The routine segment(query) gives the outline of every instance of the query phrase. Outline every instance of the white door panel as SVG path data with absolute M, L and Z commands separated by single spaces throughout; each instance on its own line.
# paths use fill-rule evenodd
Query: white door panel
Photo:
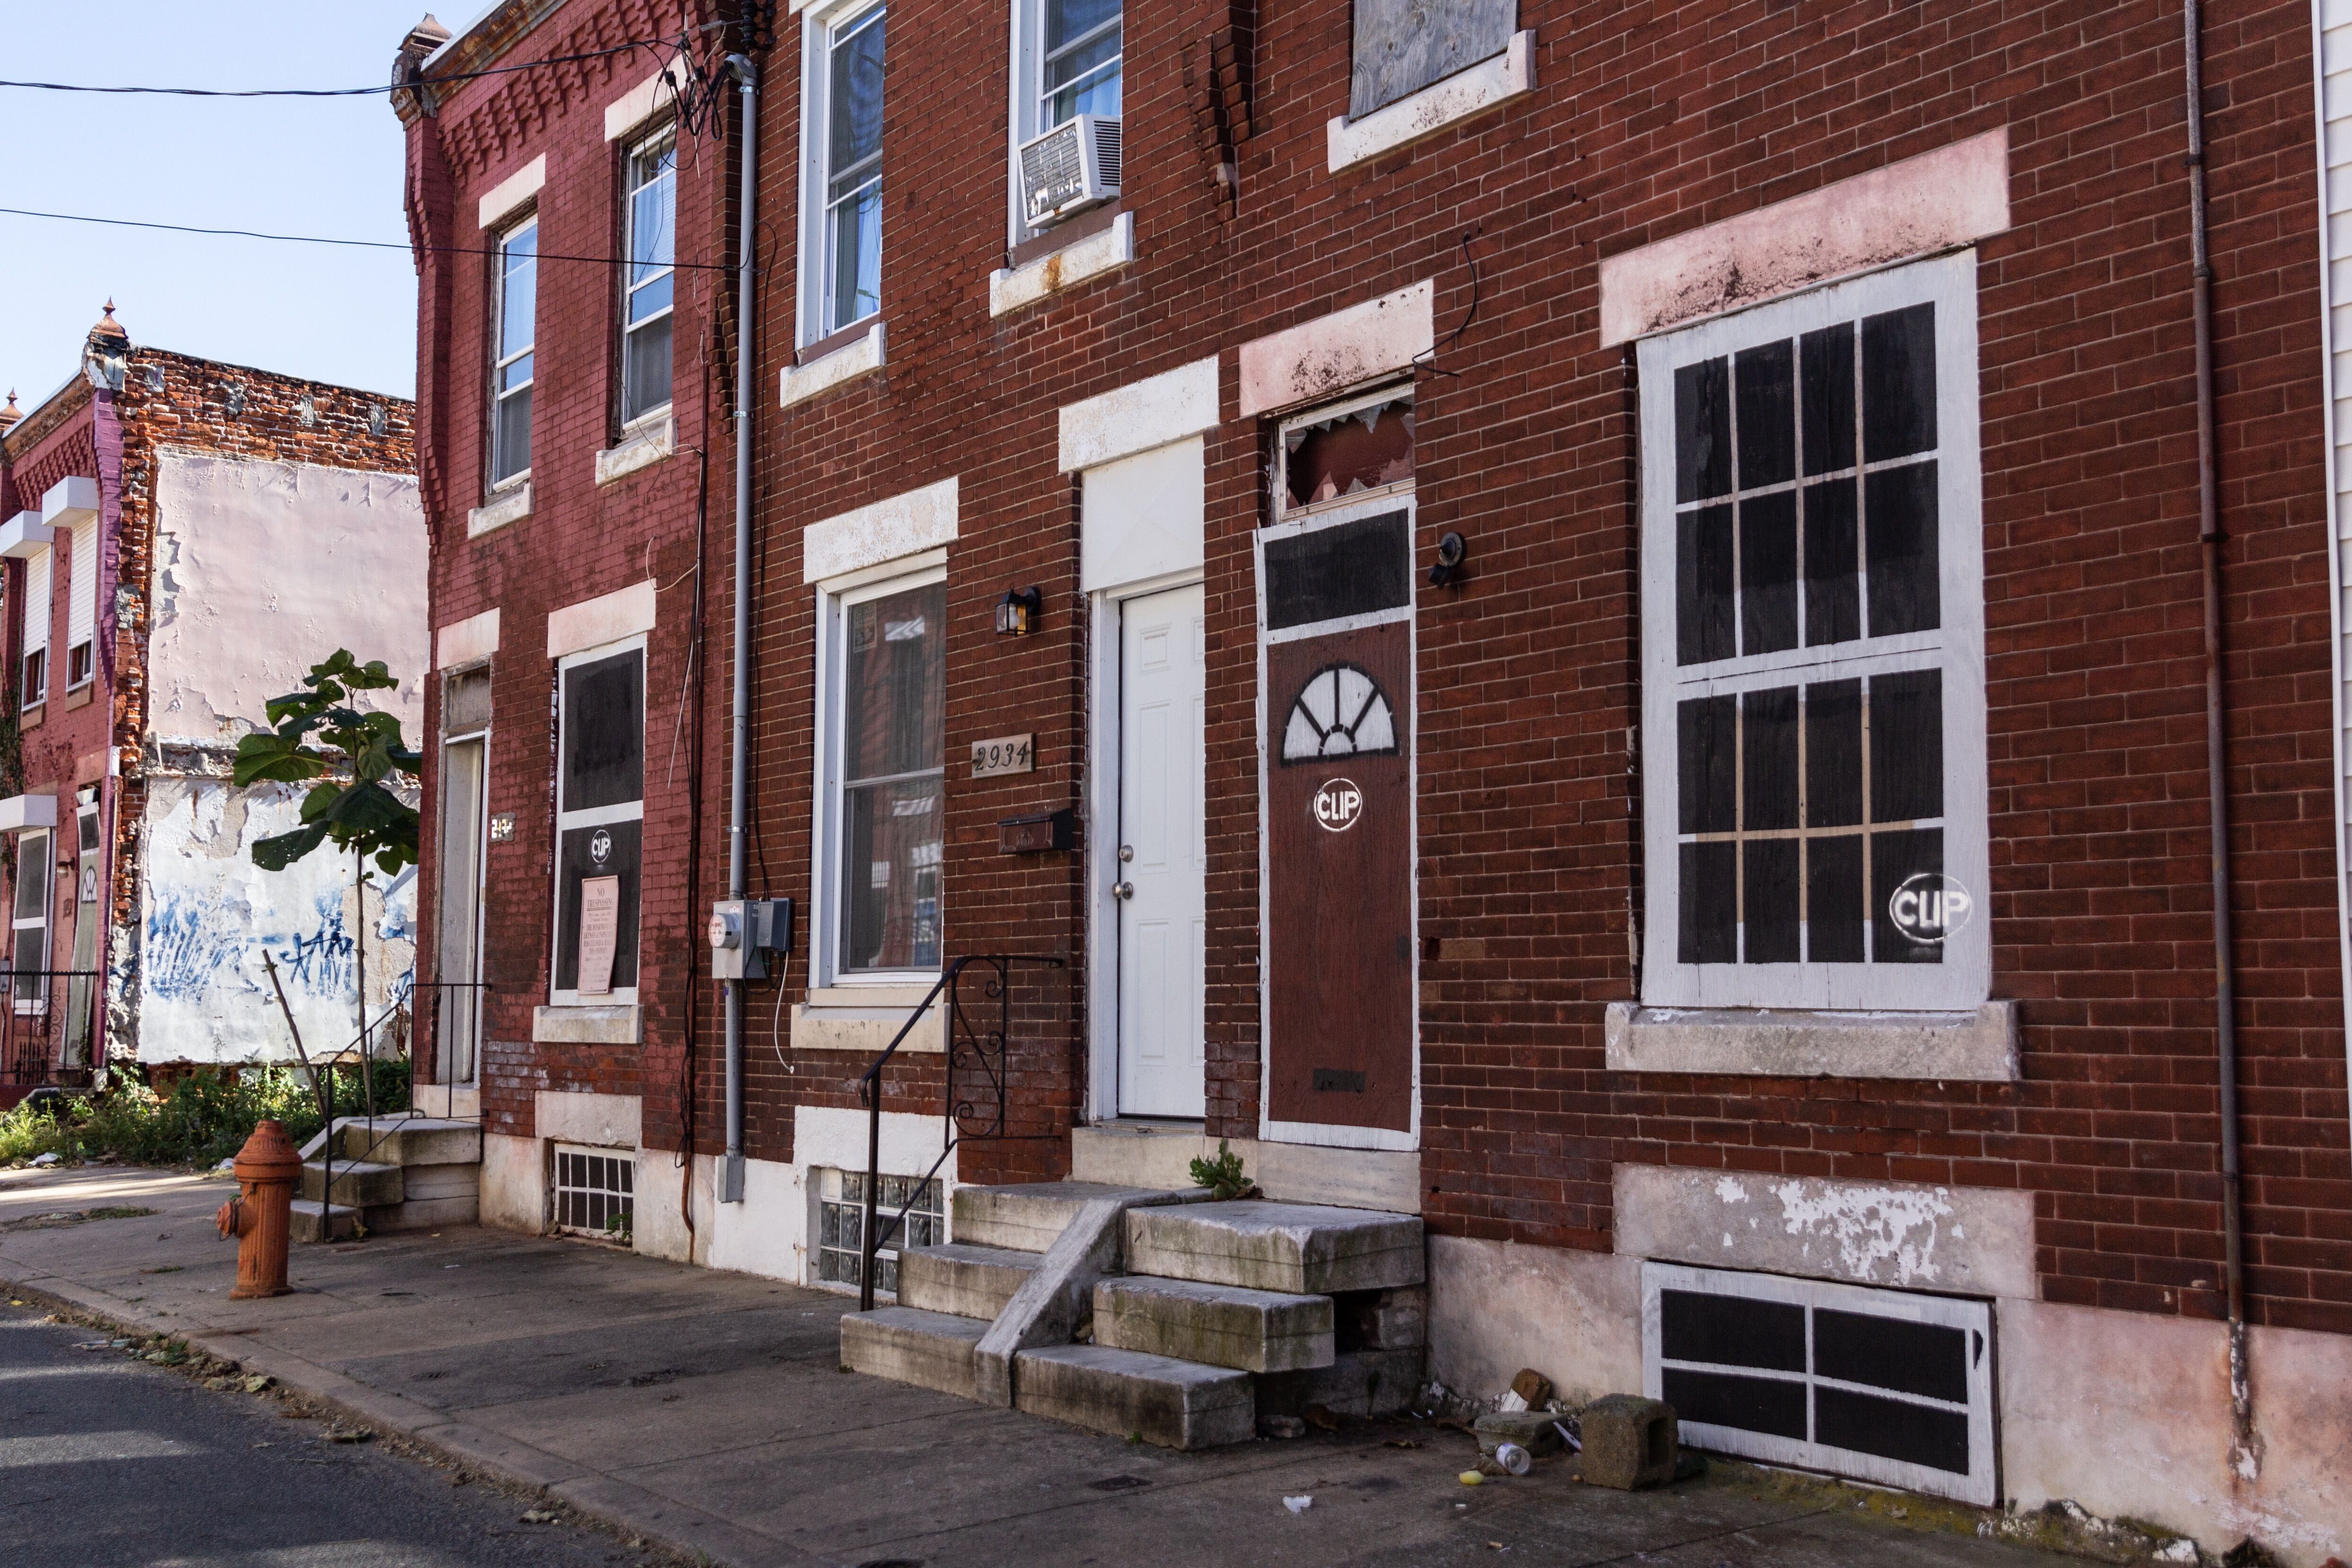
M 1204 680 L 1203 591 L 1196 585 L 1124 601 L 1121 605 L 1120 822 L 1108 872 L 1128 893 L 1118 900 L 1118 1110 L 1122 1114 L 1193 1118 L 1204 1115 L 1203 1044 L 1204 828 L 1202 815 Z

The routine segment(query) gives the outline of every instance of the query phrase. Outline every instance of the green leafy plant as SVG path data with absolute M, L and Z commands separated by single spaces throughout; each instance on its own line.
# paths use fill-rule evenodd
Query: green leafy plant
M 0 1166 L 24 1164 L 41 1153 L 53 1153 L 70 1163 L 106 1154 L 129 1163 L 154 1165 L 209 1167 L 236 1153 L 261 1119 L 280 1120 L 299 1146 L 324 1125 L 319 1103 L 299 1072 L 273 1068 L 196 1071 L 180 1079 L 167 1095 L 159 1095 L 131 1068 L 119 1065 L 110 1069 L 101 1094 L 23 1102 L 0 1116 Z M 363 1110 L 371 1091 L 377 1105 L 397 1110 L 409 1104 L 410 1063 L 394 1060 L 374 1061 L 373 1086 L 348 1068 L 333 1076 L 331 1095 L 335 1115 L 352 1115 Z
M 1225 1140 L 1220 1139 L 1217 1158 L 1213 1161 L 1197 1157 L 1191 1162 L 1190 1175 L 1196 1185 L 1210 1188 L 1215 1200 L 1225 1201 L 1239 1197 L 1254 1190 L 1254 1184 L 1245 1177 L 1242 1157 L 1232 1152 Z
M 252 859 L 264 869 L 282 870 L 331 840 L 340 849 L 373 858 L 380 870 L 390 875 L 418 860 L 420 811 L 395 794 L 395 783 L 421 781 L 422 753 L 406 745 L 395 715 L 351 706 L 352 692 L 395 689 L 399 683 L 381 659 L 362 664 L 346 648 L 310 669 L 302 690 L 269 699 L 265 710 L 270 729 L 242 737 L 232 771 L 235 784 L 316 782 L 301 802 L 299 828 L 255 841 Z

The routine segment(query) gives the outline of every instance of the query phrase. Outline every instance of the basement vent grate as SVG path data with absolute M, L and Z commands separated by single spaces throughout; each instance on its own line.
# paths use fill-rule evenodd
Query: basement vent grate
M 1798 1279 L 1649 1263 L 1643 1268 L 1644 1392 L 1675 1406 L 1685 1445 L 1869 1480 L 1989 1507 L 1998 1500 L 1992 1413 L 1991 1316 L 1989 1303 Z
M 632 1239 L 634 1152 L 557 1144 L 554 1151 L 555 1169 L 554 1203 L 558 1230 L 625 1243 Z

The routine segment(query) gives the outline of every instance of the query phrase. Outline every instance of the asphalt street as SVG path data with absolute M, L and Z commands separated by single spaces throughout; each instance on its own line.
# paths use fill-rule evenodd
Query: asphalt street
M 0 1563 L 16 1568 L 446 1568 L 466 1563 L 598 1568 L 669 1561 L 626 1545 L 622 1538 L 559 1516 L 551 1522 L 524 1521 L 525 1511 L 551 1511 L 533 1500 L 389 1450 L 383 1441 L 335 1442 L 326 1419 L 296 1416 L 276 1398 L 214 1390 L 173 1370 L 135 1360 L 95 1330 L 44 1321 L 37 1310 L 0 1306 Z

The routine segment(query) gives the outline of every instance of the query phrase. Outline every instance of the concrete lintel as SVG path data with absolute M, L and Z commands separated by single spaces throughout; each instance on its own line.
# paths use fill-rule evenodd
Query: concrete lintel
M 1621 1256 L 1906 1289 L 2030 1300 L 2039 1295 L 2034 1256 L 2034 1196 L 2030 1191 L 1785 1176 L 1717 1170 L 1620 1163 L 1613 1172 L 1613 1247 Z
M 641 1041 L 641 1009 L 633 1004 L 560 1006 L 541 1005 L 534 1008 L 533 1042 L 603 1045 L 635 1045 Z
M 540 194 L 546 182 L 546 156 L 542 153 L 483 194 L 478 201 L 478 227 L 490 229 Z
M 1969 1013 L 1851 1013 L 1749 1009 L 1650 1008 L 1622 1002 L 1610 1004 L 1605 1016 L 1606 1065 L 1614 1071 L 1955 1081 L 2013 1082 L 2020 1078 L 2015 1003 L 1993 1000 Z
M 96 479 L 81 476 L 69 476 L 50 487 L 42 498 L 41 521 L 54 531 L 75 527 L 96 517 L 100 508 L 100 486 Z
M 1503 52 L 1353 121 L 1342 115 L 1328 121 L 1327 135 L 1329 171 L 1337 173 L 1413 143 L 1532 91 L 1536 84 L 1533 29 L 1515 33 Z
M 547 655 L 551 660 L 654 629 L 656 613 L 656 583 L 648 579 L 625 588 L 551 611 L 547 621 Z
M 814 584 L 948 544 L 957 538 L 959 523 L 959 480 L 951 478 L 808 525 L 803 531 L 803 582 Z
M 788 1026 L 789 1046 L 795 1050 L 835 1050 L 854 1052 L 871 1057 L 887 1047 L 912 1013 L 912 1007 L 872 1006 L 860 1007 L 825 1006 L 792 1004 Z M 944 1017 L 938 1008 L 908 1033 L 898 1047 L 900 1053 L 941 1054 L 945 1048 Z
M 4 526 L 0 526 L 0 558 L 30 560 L 52 547 L 55 531 L 44 522 L 38 510 L 28 509 L 20 511 Z
M 11 832 L 32 828 L 54 828 L 58 821 L 58 802 L 55 794 L 26 794 L 0 800 L 0 832 Z
M 1059 471 L 1066 473 L 1085 469 L 1160 447 L 1213 429 L 1219 422 L 1219 357 L 1212 355 L 1059 408 Z
M 1240 415 L 1244 418 L 1314 402 L 1405 367 L 1434 345 L 1433 282 L 1425 279 L 1385 296 L 1362 302 L 1243 344 L 1240 349 Z
M 534 1126 L 539 1137 L 588 1146 L 635 1149 L 642 1140 L 642 1101 L 640 1096 L 540 1089 L 534 1095 Z
M 607 106 L 604 114 L 604 138 L 608 143 L 628 135 L 676 102 L 677 93 L 669 67 L 666 67 Z
M 497 652 L 499 639 L 499 609 L 493 607 L 477 615 L 439 627 L 436 635 L 436 668 L 445 670 L 477 662 Z
M 527 479 L 493 496 L 482 505 L 469 510 L 467 516 L 467 538 L 476 538 L 526 519 L 533 513 L 533 491 L 531 482 Z

